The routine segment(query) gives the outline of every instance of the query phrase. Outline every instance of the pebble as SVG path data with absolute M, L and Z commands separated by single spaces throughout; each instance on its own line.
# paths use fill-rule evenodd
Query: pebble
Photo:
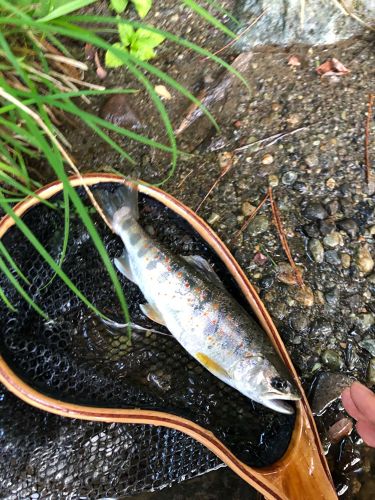
M 339 298 L 339 292 L 336 286 L 334 288 L 325 294 L 325 299 L 327 303 L 331 306 L 335 306 L 338 304 Z
M 246 217 L 250 216 L 256 209 L 256 207 L 252 205 L 249 201 L 244 201 L 241 207 L 242 214 Z
M 322 415 L 328 406 L 329 406 L 340 397 L 341 393 L 345 388 L 350 386 L 355 380 L 355 378 L 341 373 L 321 372 L 315 376 L 312 385 L 312 392 L 311 409 L 315 415 Z
M 359 229 L 357 223 L 352 219 L 344 219 L 337 222 L 337 226 L 344 231 L 353 239 L 358 235 Z
M 310 220 L 321 220 L 325 219 L 328 215 L 328 214 L 324 207 L 321 203 L 317 202 L 310 202 L 305 208 L 303 212 L 304 217 Z
M 274 157 L 270 154 L 266 154 L 262 159 L 262 164 L 265 165 L 269 165 L 273 163 L 274 161 Z
M 335 186 L 336 186 L 336 182 L 335 179 L 331 178 L 329 178 L 326 182 L 326 186 L 330 191 L 334 190 Z
M 362 273 L 367 274 L 371 272 L 373 270 L 374 266 L 374 261 L 367 247 L 360 247 L 357 254 L 356 259 L 355 261 L 358 268 Z
M 334 222 L 330 220 L 327 219 L 325 220 L 320 221 L 319 225 L 320 233 L 324 236 L 325 236 L 336 230 L 336 227 Z
M 307 316 L 305 312 L 301 313 L 297 313 L 291 317 L 291 325 L 293 329 L 297 332 L 303 332 L 307 330 L 310 321 L 308 316 Z
M 312 307 L 314 303 L 314 296 L 313 292 L 310 287 L 306 286 L 305 286 L 298 290 L 296 294 L 295 298 L 298 303 L 305 307 Z
M 268 229 L 269 225 L 268 217 L 264 215 L 260 215 L 256 217 L 253 220 L 249 225 L 246 231 L 252 235 L 256 235 L 264 232 Z
M 329 214 L 330 215 L 334 215 L 338 212 L 339 208 L 339 204 L 337 200 L 334 200 L 330 202 L 326 205 L 327 210 Z
M 310 334 L 312 337 L 320 339 L 327 338 L 332 334 L 332 327 L 331 323 L 327 320 L 323 318 L 317 318 L 313 324 L 310 330 Z
M 274 175 L 269 175 L 268 178 L 268 183 L 270 187 L 277 187 L 279 183 L 279 179 L 278 176 Z
M 255 264 L 259 266 L 263 266 L 267 263 L 268 259 L 267 256 L 266 256 L 260 252 L 257 252 L 254 256 L 253 260 Z
M 341 256 L 341 263 L 343 268 L 345 269 L 349 269 L 351 264 L 351 258 L 349 254 L 343 253 Z
M 366 331 L 372 327 L 375 323 L 375 315 L 372 313 L 364 313 L 362 314 L 358 314 L 356 317 L 356 324 L 360 327 L 361 331 Z
M 375 357 L 373 358 L 371 358 L 368 366 L 367 373 L 367 380 L 370 385 L 375 384 Z
M 308 245 L 308 249 L 311 255 L 315 262 L 320 263 L 322 263 L 324 259 L 324 248 L 322 244 L 319 239 L 313 238 L 311 240 L 310 238 Z
M 287 171 L 289 172 L 284 173 L 281 180 L 282 180 L 282 183 L 286 185 L 292 185 L 297 179 L 298 175 L 297 173 L 292 171 Z
M 353 424 L 351 418 L 345 417 L 336 422 L 329 428 L 328 433 L 328 438 L 330 442 L 335 444 L 339 442 L 346 436 L 351 434 L 353 428 Z
M 343 239 L 340 233 L 335 231 L 334 231 L 324 237 L 323 242 L 326 247 L 330 248 L 334 248 L 338 246 L 342 246 L 344 244 Z
M 325 258 L 328 263 L 335 266 L 340 266 L 341 262 L 342 262 L 341 259 L 336 250 L 328 250 L 325 254 Z
M 207 221 L 209 225 L 213 225 L 214 224 L 220 220 L 220 215 L 216 213 L 212 213 L 208 219 Z
M 367 351 L 371 354 L 371 356 L 375 357 L 375 339 L 368 338 L 359 342 L 359 346 Z
M 130 104 L 131 99 L 129 95 L 121 94 L 115 94 L 106 100 L 99 113 L 100 117 L 118 126 L 132 128 L 141 128 L 142 126 L 140 119 L 137 113 Z
M 306 164 L 310 167 L 315 167 L 319 164 L 319 160 L 317 155 L 316 154 L 313 154 L 306 156 L 305 159 Z
M 296 277 L 294 272 L 290 264 L 286 262 L 282 262 L 277 266 L 276 270 L 276 274 L 277 278 L 279 281 L 288 285 L 296 285 L 297 283 Z
M 322 358 L 323 364 L 330 368 L 331 369 L 337 371 L 343 368 L 344 367 L 344 363 L 339 352 L 337 350 L 331 349 L 326 349 L 322 354 Z

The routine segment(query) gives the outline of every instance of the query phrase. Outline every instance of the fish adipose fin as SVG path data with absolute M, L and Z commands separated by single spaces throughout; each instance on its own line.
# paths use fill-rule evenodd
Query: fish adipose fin
M 197 352 L 195 356 L 198 361 L 206 368 L 211 372 L 220 377 L 230 378 L 229 374 L 224 368 L 211 358 L 205 354 L 201 352 Z
M 93 191 L 96 199 L 103 211 L 105 215 L 110 221 L 113 227 L 114 232 L 119 233 L 123 222 L 130 219 L 137 220 L 139 216 L 138 207 L 138 193 L 137 186 L 132 184 L 123 184 L 118 187 L 112 192 L 108 189 L 102 188 L 98 188 Z
M 196 255 L 190 256 L 183 256 L 184 260 L 197 270 L 218 287 L 225 288 L 222 282 L 207 260 L 200 256 Z
M 140 308 L 143 314 L 144 314 L 150 319 L 155 322 L 164 326 L 166 326 L 165 322 L 160 313 L 154 308 L 149 304 L 145 303 L 147 304 L 142 304 L 141 303 Z
M 130 268 L 129 261 L 128 253 L 124 249 L 122 256 L 118 258 L 115 258 L 114 261 L 116 267 L 119 271 L 121 273 L 129 280 L 135 283 L 136 283 L 134 277 Z

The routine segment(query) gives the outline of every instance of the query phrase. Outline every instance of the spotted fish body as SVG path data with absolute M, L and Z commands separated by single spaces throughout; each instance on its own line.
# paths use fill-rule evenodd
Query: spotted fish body
M 121 238 L 125 246 L 124 255 L 115 261 L 117 268 L 139 287 L 148 303 L 141 305 L 142 311 L 155 322 L 165 325 L 178 342 L 198 361 L 217 377 L 250 398 L 282 413 L 293 413 L 292 407 L 283 401 L 299 399 L 286 371 L 266 334 L 226 290 L 208 262 L 198 256 L 183 257 L 175 255 L 162 245 L 152 239 L 138 223 L 137 192 L 135 188 L 121 187 L 113 196 L 104 191 L 97 196 L 106 214 L 112 221 L 113 229 Z

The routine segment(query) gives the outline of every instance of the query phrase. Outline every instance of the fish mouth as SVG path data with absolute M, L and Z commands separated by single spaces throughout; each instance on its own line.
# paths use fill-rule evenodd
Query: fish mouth
M 300 396 L 296 394 L 285 394 L 269 392 L 263 397 L 262 404 L 267 407 L 277 412 L 285 414 L 290 415 L 294 414 L 294 407 L 286 401 L 296 401 L 300 400 Z

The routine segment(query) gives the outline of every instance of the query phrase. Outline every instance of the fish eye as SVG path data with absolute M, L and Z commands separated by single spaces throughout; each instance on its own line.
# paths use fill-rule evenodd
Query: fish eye
M 286 390 L 288 387 L 288 382 L 285 380 L 279 377 L 274 377 L 271 382 L 271 386 L 275 389 L 280 391 L 282 390 Z

